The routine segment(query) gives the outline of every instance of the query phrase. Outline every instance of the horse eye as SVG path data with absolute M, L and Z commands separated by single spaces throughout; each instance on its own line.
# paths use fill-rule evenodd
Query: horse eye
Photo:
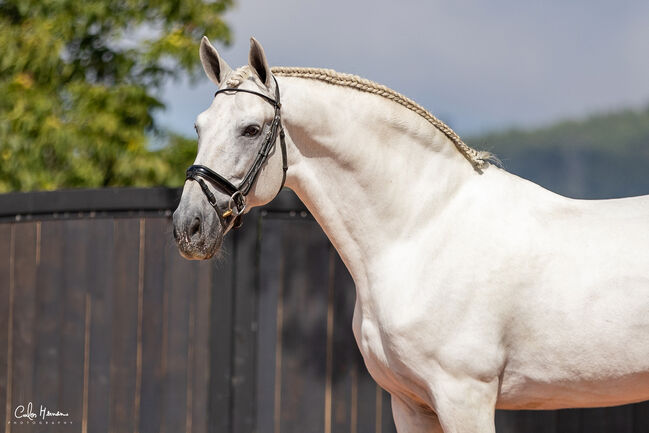
M 198 128 L 196 124 L 193 125 L 195 130 L 196 134 L 198 134 Z
M 245 128 L 245 129 L 243 133 L 244 136 L 249 137 L 254 137 L 258 135 L 261 129 L 258 125 L 250 125 Z

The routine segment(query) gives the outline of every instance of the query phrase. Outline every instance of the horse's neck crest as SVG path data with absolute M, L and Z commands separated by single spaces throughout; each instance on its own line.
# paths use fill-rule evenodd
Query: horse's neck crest
M 447 125 L 423 107 L 411 99 L 387 87 L 355 75 L 340 73 L 330 69 L 295 67 L 272 67 L 272 72 L 277 76 L 295 77 L 318 80 L 339 86 L 352 88 L 361 91 L 381 96 L 399 104 L 420 115 L 438 129 L 452 141 L 456 147 L 473 166 L 478 171 L 488 166 L 491 161 L 498 161 L 491 153 L 484 151 L 479 151 L 470 147 Z

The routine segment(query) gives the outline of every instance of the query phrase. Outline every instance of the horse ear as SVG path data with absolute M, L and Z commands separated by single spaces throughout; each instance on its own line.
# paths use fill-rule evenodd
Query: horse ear
M 228 64 L 223 60 L 221 58 L 216 49 L 212 46 L 207 37 L 203 36 L 201 41 L 199 53 L 203 68 L 206 74 L 215 84 L 220 85 L 224 78 L 231 70 Z
M 250 41 L 249 64 L 266 87 L 270 87 L 271 81 L 271 72 L 262 45 L 253 37 L 251 37 Z

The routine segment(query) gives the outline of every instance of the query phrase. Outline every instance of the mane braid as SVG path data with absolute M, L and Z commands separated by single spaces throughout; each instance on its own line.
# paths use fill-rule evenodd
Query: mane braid
M 493 156 L 489 152 L 476 150 L 468 146 L 451 128 L 413 100 L 385 86 L 352 74 L 340 73 L 330 69 L 299 67 L 271 67 L 272 73 L 278 76 L 295 77 L 318 80 L 332 84 L 356 89 L 365 92 L 381 96 L 397 103 L 413 111 L 421 116 L 446 135 L 473 166 L 478 171 L 488 165 Z

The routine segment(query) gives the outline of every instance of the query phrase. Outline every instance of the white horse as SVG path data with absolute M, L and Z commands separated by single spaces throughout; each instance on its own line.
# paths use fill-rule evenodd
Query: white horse
M 488 155 L 469 148 L 449 128 L 417 104 L 391 90 L 361 78 L 328 70 L 300 68 L 269 68 L 262 46 L 252 38 L 248 65 L 233 71 L 204 37 L 199 51 L 205 72 L 219 88 L 235 88 L 216 95 L 210 107 L 197 117 L 198 149 L 196 164 L 213 169 L 233 183 L 242 182 L 264 142 L 272 142 L 246 194 L 230 191 L 205 170 L 191 171 L 173 220 L 180 253 L 190 259 L 211 258 L 239 213 L 272 200 L 283 183 L 281 141 L 285 141 L 286 183 L 307 206 L 342 257 L 355 282 L 357 293 L 353 322 L 353 332 L 371 376 L 391 394 L 394 419 L 399 432 L 494 432 L 494 409 L 545 409 L 618 405 L 649 399 L 649 196 L 611 200 L 584 201 L 565 198 L 488 163 Z M 274 115 L 281 114 L 281 124 L 273 129 Z

